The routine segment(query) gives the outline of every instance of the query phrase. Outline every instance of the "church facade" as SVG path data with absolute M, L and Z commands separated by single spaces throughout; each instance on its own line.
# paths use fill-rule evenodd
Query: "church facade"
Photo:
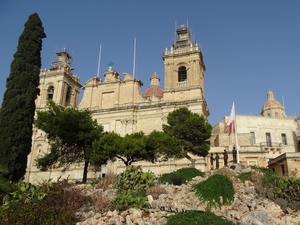
M 141 94 L 142 81 L 125 72 L 122 76 L 110 66 L 102 78 L 92 77 L 81 86 L 79 78 L 72 74 L 71 60 L 72 56 L 65 50 L 56 53 L 58 58 L 49 70 L 42 70 L 40 74 L 40 87 L 41 93 L 36 102 L 37 110 L 46 110 L 46 102 L 49 98 L 58 104 L 67 107 L 77 107 L 81 109 L 89 109 L 99 124 L 103 125 L 105 131 L 114 131 L 122 136 L 136 132 L 142 131 L 147 134 L 154 130 L 161 130 L 169 112 L 180 107 L 188 107 L 192 112 L 209 117 L 209 112 L 204 93 L 204 73 L 206 69 L 204 64 L 202 52 L 198 44 L 192 42 L 191 34 L 189 27 L 181 27 L 176 29 L 176 41 L 170 48 L 165 50 L 162 56 L 164 67 L 164 88 L 160 88 L 160 77 L 155 72 L 150 79 L 150 86 L 145 92 Z M 28 158 L 28 165 L 25 180 L 31 182 L 38 182 L 44 179 L 64 177 L 71 179 L 80 179 L 82 175 L 82 164 L 75 165 L 69 170 L 63 172 L 58 168 L 54 168 L 50 171 L 42 172 L 35 167 L 35 159 L 47 152 L 48 148 L 46 136 L 42 131 L 35 129 L 32 141 L 32 151 Z M 149 169 L 158 174 L 172 171 L 182 167 L 190 165 L 190 161 L 186 159 L 177 161 L 171 160 L 160 162 L 155 164 L 143 162 L 143 169 Z M 88 177 L 98 177 L 110 172 L 118 173 L 124 170 L 125 166 L 119 162 L 110 162 L 99 172 L 90 171 Z M 205 160 L 201 158 L 196 158 L 196 167 L 205 171 Z M 78 103 L 79 93 L 81 88 L 83 89 L 83 96 L 79 105 Z
M 150 86 L 143 94 L 141 91 L 142 81 L 127 73 L 120 74 L 111 66 L 104 72 L 103 77 L 92 77 L 81 86 L 79 77 L 73 74 L 71 65 L 72 57 L 65 48 L 57 53 L 57 61 L 53 62 L 52 67 L 41 71 L 40 76 L 40 87 L 41 93 L 36 102 L 36 110 L 46 110 L 46 100 L 51 99 L 56 103 L 65 107 L 76 107 L 80 109 L 89 109 L 94 119 L 103 126 L 105 131 L 114 131 L 122 136 L 136 132 L 142 131 L 147 134 L 154 130 L 161 130 L 168 114 L 179 107 L 186 107 L 193 112 L 208 117 L 209 112 L 204 92 L 204 74 L 206 69 L 201 49 L 198 44 L 192 42 L 190 31 L 188 27 L 181 27 L 176 29 L 176 40 L 170 49 L 165 49 L 162 56 L 164 68 L 164 73 L 162 77 L 155 73 L 150 77 Z M 249 165 L 254 165 L 271 168 L 283 175 L 287 175 L 292 171 L 296 171 L 300 161 L 299 142 L 300 138 L 299 119 L 286 116 L 284 107 L 275 99 L 273 91 L 268 91 L 267 100 L 262 107 L 261 116 L 235 115 L 236 130 L 229 137 L 227 129 L 228 115 L 213 127 L 210 152 L 206 158 L 192 156 L 195 161 L 196 168 L 205 171 L 216 168 L 216 162 L 214 157 L 218 154 L 218 168 L 224 167 L 224 149 L 228 154 L 228 165 L 232 164 L 234 160 L 232 152 L 234 146 L 238 151 L 239 162 Z M 41 172 L 35 165 L 35 159 L 48 151 L 48 146 L 46 134 L 40 130 L 34 128 L 32 140 L 32 150 L 28 158 L 27 172 L 24 180 L 28 182 L 37 183 L 50 178 L 54 180 L 67 178 L 71 180 L 82 180 L 83 164 L 74 164 L 66 170 L 54 166 L 48 171 Z M 157 174 L 168 173 L 183 167 L 191 166 L 191 162 L 187 159 L 177 160 L 170 159 L 166 161 L 162 160 L 154 164 L 147 162 L 138 162 L 134 165 L 141 165 L 145 171 L 150 170 Z M 103 177 L 108 173 L 121 173 L 126 167 L 121 161 L 109 162 L 98 171 L 89 170 L 88 177 L 93 178 Z M 83 89 L 83 97 L 79 104 L 79 93 Z M 160 78 L 164 79 L 164 87 L 160 87 Z M 238 142 L 233 138 L 236 133 Z

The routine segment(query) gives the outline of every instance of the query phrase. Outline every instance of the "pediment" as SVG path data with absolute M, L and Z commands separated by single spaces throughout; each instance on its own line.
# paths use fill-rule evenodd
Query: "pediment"
M 133 76 L 130 74 L 125 72 L 123 73 L 124 77 L 124 81 L 129 80 L 134 80 Z
M 85 86 L 93 86 L 99 84 L 97 83 L 101 83 L 101 79 L 98 77 L 93 77 L 89 79 L 84 85 Z

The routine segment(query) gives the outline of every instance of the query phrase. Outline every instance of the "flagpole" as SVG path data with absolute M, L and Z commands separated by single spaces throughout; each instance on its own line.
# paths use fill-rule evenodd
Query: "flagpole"
M 239 152 L 238 142 L 237 131 L 237 126 L 236 117 L 235 110 L 234 101 L 233 103 L 234 119 L 234 126 L 235 136 L 235 140 L 237 155 L 237 163 L 241 162 L 240 161 Z
M 134 38 L 134 51 L 133 66 L 133 78 L 135 78 L 135 65 L 136 61 L 135 63 L 136 59 L 136 38 Z
M 99 76 L 100 66 L 101 58 L 102 44 L 100 44 L 99 54 L 98 61 L 97 75 L 98 78 Z

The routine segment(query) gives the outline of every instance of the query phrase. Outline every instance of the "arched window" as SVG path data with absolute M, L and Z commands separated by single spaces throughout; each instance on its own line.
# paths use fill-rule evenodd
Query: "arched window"
M 72 88 L 69 86 L 67 89 L 65 102 L 67 106 L 68 105 L 70 104 L 71 94 Z
M 53 99 L 54 89 L 53 85 L 52 87 L 51 85 L 48 89 L 47 94 L 47 98 L 49 99 Z
M 178 82 L 182 82 L 187 81 L 187 72 L 186 67 L 182 66 L 180 68 L 179 66 L 178 73 Z

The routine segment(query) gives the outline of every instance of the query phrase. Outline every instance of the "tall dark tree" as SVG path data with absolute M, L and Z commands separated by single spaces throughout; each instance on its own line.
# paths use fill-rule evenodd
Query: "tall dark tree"
M 46 37 L 42 23 L 37 13 L 34 13 L 29 16 L 28 20 L 25 24 L 23 33 L 20 35 L 16 52 L 10 68 L 10 74 L 6 82 L 6 90 L 4 94 L 0 116 L 0 165 L 6 167 L 8 171 L 7 176 L 8 179 L 15 182 L 20 180 L 26 174 L 27 161 L 27 157 L 31 150 L 32 138 L 32 125 L 34 121 L 35 107 L 35 101 L 39 92 L 39 76 L 41 64 L 41 59 L 42 39 Z
M 194 167 L 195 158 L 194 160 L 186 153 L 191 153 L 197 156 L 203 156 L 203 157 L 207 155 L 210 148 L 210 143 L 209 139 L 211 136 L 212 126 L 209 124 L 204 116 L 192 112 L 186 108 L 183 107 L 175 110 L 168 114 L 167 121 L 168 124 L 163 124 L 163 131 L 168 135 L 177 139 L 181 142 L 182 149 L 185 153 L 185 157 L 191 161 Z
M 47 170 L 53 165 L 66 168 L 73 163 L 84 162 L 83 177 L 82 182 L 85 183 L 87 179 L 88 166 L 91 161 L 92 144 L 94 140 L 99 139 L 103 131 L 103 127 L 97 124 L 97 121 L 92 119 L 91 111 L 87 110 L 79 110 L 71 107 L 65 108 L 56 104 L 51 100 L 47 103 L 49 108 L 47 111 L 37 111 L 37 117 L 35 121 L 35 126 L 47 133 L 47 139 L 49 140 L 50 148 L 50 152 L 49 152 L 40 158 L 36 159 L 36 166 L 42 170 Z

